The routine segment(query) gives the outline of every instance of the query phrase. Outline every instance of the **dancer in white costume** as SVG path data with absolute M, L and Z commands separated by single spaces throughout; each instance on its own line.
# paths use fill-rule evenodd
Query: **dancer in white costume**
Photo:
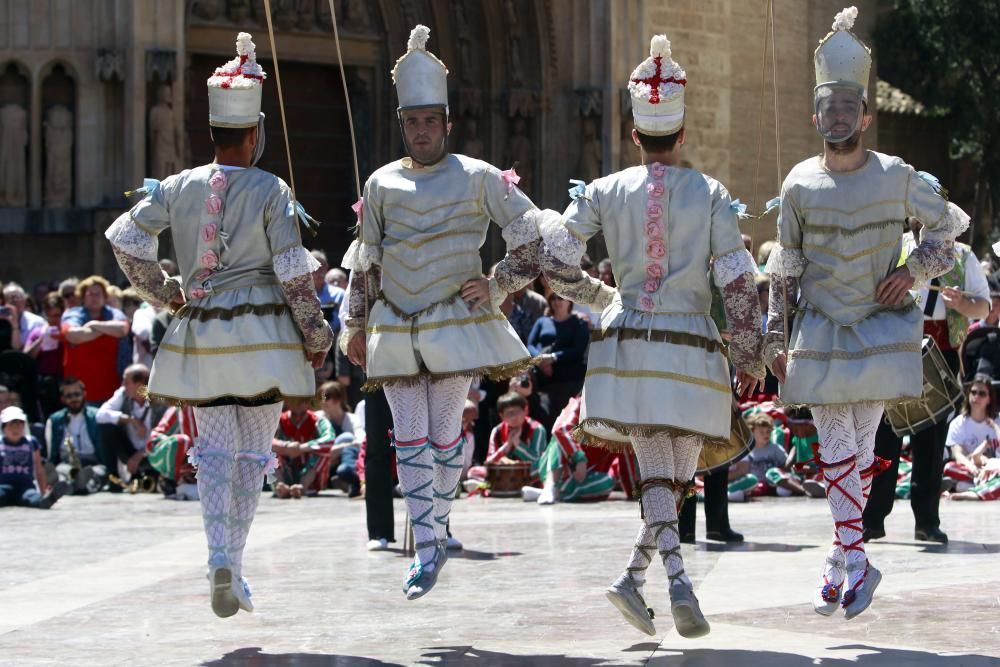
M 643 164 L 599 179 L 576 192 L 560 227 L 543 226 L 542 270 L 555 290 L 564 296 L 602 311 L 600 327 L 592 336 L 580 423 L 573 435 L 585 443 L 636 453 L 642 481 L 639 486 L 644 521 L 626 571 L 606 592 L 610 600 L 635 627 L 653 636 L 655 629 L 641 591 L 653 553 L 658 550 L 668 574 L 672 614 L 678 632 L 687 638 L 710 632 L 682 563 L 676 511 L 688 492 L 702 447 L 729 446 L 733 395 L 725 345 L 710 315 L 712 276 L 721 290 L 732 338 L 727 355 L 739 370 L 741 390 L 748 391 L 766 374 L 759 354 L 762 338 L 753 259 L 745 248 L 737 222 L 741 207 L 718 181 L 693 169 L 678 167 L 684 136 L 686 73 L 671 59 L 670 42 L 661 34 L 651 40 L 650 56 L 633 71 L 628 85 L 632 98 L 635 142 L 641 147 Z M 604 234 L 618 289 L 610 288 L 579 269 L 586 241 L 600 231 Z
M 106 233 L 121 267 L 134 286 L 150 301 L 178 308 L 160 347 L 150 375 L 150 398 L 194 407 L 198 434 L 190 457 L 197 466 L 197 480 L 209 550 L 209 576 L 213 611 L 222 618 L 252 608 L 249 585 L 242 575 L 243 552 L 266 472 L 276 462 L 270 446 L 285 398 L 312 398 L 315 390 L 312 368 L 321 363 L 332 343 L 332 333 L 322 315 L 310 275 L 319 265 L 303 247 L 292 192 L 278 177 L 253 167 L 263 150 L 263 116 L 260 112 L 261 88 L 265 74 L 257 63 L 250 34 L 239 33 L 236 58 L 217 69 L 208 82 L 211 129 L 217 160 L 169 177 L 161 183 L 147 181 L 145 198 L 116 220 Z M 165 278 L 157 263 L 157 235 L 170 228 L 183 281 Z
M 922 385 L 921 343 L 922 314 L 907 290 L 949 270 L 953 263 L 953 239 L 968 226 L 968 217 L 942 197 L 935 178 L 915 170 L 898 158 L 863 149 L 862 137 L 870 122 L 867 92 L 871 62 L 870 50 L 851 32 L 858 11 L 853 6 L 837 14 L 832 30 L 815 50 L 815 126 L 824 139 L 823 154 L 797 164 L 783 182 L 778 223 L 778 247 L 772 252 L 766 270 L 772 278 L 764 352 L 766 361 L 782 384 L 781 400 L 785 405 L 810 406 L 819 432 L 821 466 L 829 484 L 828 499 L 834 522 L 834 539 L 813 599 L 816 613 L 832 615 L 840 603 L 850 620 L 868 608 L 882 575 L 867 559 L 862 536 L 862 514 L 873 478 L 879 468 L 873 453 L 875 435 L 886 403 L 919 397 Z M 897 269 L 906 220 L 913 216 L 924 224 L 919 244 Z M 789 340 L 785 343 L 786 313 L 795 315 Z
M 420 24 L 412 30 L 406 52 L 392 70 L 399 101 L 398 117 L 409 156 L 378 169 L 366 183 L 361 207 L 360 234 L 341 263 L 356 272 L 351 277 L 350 310 L 340 342 L 353 362 L 367 367 L 368 387 L 383 386 L 392 412 L 398 473 L 413 527 L 417 553 L 403 586 L 408 599 L 416 599 L 431 590 L 446 560 L 447 521 L 463 467 L 461 417 L 473 376 L 507 378 L 526 370 L 533 361 L 499 308 L 506 295 L 524 286 L 538 275 L 538 210 L 516 186 L 518 178 L 512 169 L 503 172 L 480 160 L 446 152 L 448 130 L 447 70 L 440 60 L 425 49 L 430 30 Z M 480 251 L 491 219 L 500 226 L 509 251 L 489 279 L 483 278 Z

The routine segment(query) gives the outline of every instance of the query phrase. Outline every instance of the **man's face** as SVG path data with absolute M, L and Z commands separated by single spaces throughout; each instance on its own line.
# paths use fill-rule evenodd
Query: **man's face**
M 291 400 L 286 402 L 286 404 L 293 417 L 302 417 L 308 410 L 309 401 L 301 400 Z
M 446 122 L 443 109 L 425 109 L 401 112 L 401 120 L 405 142 L 411 158 L 417 162 L 426 165 L 433 164 L 439 160 L 446 149 L 445 144 L 447 136 L 450 130 L 451 124 Z
M 60 308 L 53 306 L 46 308 L 44 312 L 47 321 L 50 326 L 59 326 L 61 321 L 62 311 Z
M 22 291 L 15 289 L 5 290 L 3 294 L 4 298 L 5 304 L 13 309 L 18 317 L 22 315 L 26 307 L 26 297 Z
M 148 376 L 138 376 L 133 379 L 132 374 L 127 373 L 123 375 L 123 386 L 125 387 L 126 395 L 131 399 L 137 401 L 143 401 L 141 394 L 141 389 L 148 384 Z
M 331 269 L 326 275 L 326 282 L 331 285 L 339 288 L 346 289 L 348 281 L 347 275 L 338 269 Z
M 78 383 L 72 385 L 64 386 L 61 390 L 61 403 L 73 414 L 77 414 L 82 411 L 86 399 L 85 394 L 85 389 Z
M 598 276 L 600 280 L 604 283 L 609 286 L 614 286 L 614 279 L 612 269 L 609 267 L 600 267 L 598 271 Z
M 521 428 L 524 424 L 526 415 L 523 408 L 516 406 L 512 406 L 505 409 L 502 414 L 501 417 L 504 423 L 510 428 Z
M 322 261 L 320 267 L 312 273 L 314 288 L 318 291 L 322 289 L 325 283 L 324 280 L 326 274 L 329 269 L 328 264 Z
M 101 285 L 95 284 L 86 288 L 83 295 L 83 306 L 89 311 L 96 311 L 102 309 L 105 305 L 107 300 L 104 290 Z
M 61 295 L 63 299 L 66 309 L 77 307 L 80 305 L 80 301 L 77 297 L 74 288 L 69 288 L 62 290 Z
M 824 86 L 817 91 L 815 105 L 815 121 L 817 129 L 827 142 L 834 143 L 845 141 L 861 129 L 861 122 L 863 110 L 863 103 L 860 91 L 851 87 L 839 86 Z

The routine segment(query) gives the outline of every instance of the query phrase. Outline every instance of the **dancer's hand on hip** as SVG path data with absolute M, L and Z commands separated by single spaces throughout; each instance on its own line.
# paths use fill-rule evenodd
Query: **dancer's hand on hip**
M 740 400 L 744 400 L 754 393 L 761 384 L 759 379 L 744 371 L 738 369 L 736 376 L 737 384 L 736 391 Z
M 461 292 L 461 296 L 471 311 L 477 308 L 489 303 L 490 299 L 489 280 L 484 277 L 467 281 L 462 285 Z
M 878 285 L 875 295 L 878 302 L 884 305 L 900 305 L 907 292 L 913 287 L 915 281 L 909 270 L 906 266 L 901 266 L 893 271 L 884 279 Z
M 316 370 L 321 369 L 326 360 L 327 352 L 322 351 L 311 353 L 307 353 L 306 356 L 313 369 Z
M 349 340 L 347 352 L 349 360 L 356 365 L 367 371 L 366 364 L 366 335 L 364 331 L 359 331 Z

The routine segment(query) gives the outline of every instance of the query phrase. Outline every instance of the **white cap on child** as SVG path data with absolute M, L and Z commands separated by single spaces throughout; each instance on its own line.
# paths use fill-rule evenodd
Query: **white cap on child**
M 27 417 L 24 411 L 20 407 L 14 406 L 10 406 L 3 409 L 0 413 L 0 424 L 6 425 L 8 422 L 17 421 L 27 422 Z

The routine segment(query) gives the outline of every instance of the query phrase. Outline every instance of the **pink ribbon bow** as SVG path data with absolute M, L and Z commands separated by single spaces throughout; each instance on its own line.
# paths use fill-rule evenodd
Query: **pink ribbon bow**
M 364 198 L 362 197 L 351 205 L 351 209 L 355 212 L 358 223 L 360 225 L 363 219 L 363 212 Z
M 511 193 L 514 187 L 520 182 L 521 178 L 516 172 L 515 168 L 513 167 L 509 169 L 501 171 L 500 176 L 504 183 L 505 183 L 507 195 Z

